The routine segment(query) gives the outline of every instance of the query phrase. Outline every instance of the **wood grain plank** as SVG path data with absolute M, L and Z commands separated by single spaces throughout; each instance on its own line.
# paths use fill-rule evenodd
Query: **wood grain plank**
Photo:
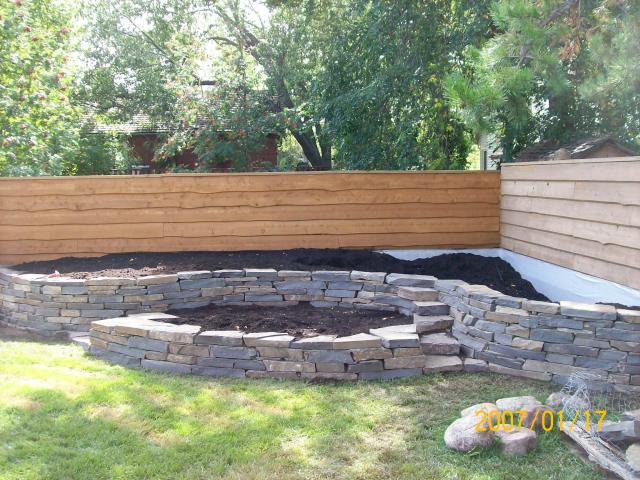
M 501 211 L 501 223 L 503 223 L 545 231 L 567 235 L 575 238 L 591 240 L 603 244 L 611 244 L 635 248 L 640 244 L 640 228 L 593 222 L 583 220 L 557 217 L 532 213 L 527 213 L 505 210 Z
M 447 204 L 452 203 L 499 203 L 499 193 L 497 189 L 490 188 L 482 189 L 417 189 L 362 190 L 349 190 L 337 192 L 331 192 L 315 190 L 295 191 L 247 192 L 240 194 L 233 192 L 224 192 L 212 194 L 179 193 L 123 194 L 107 194 L 64 196 L 56 195 L 32 197 L 27 201 L 20 197 L 0 197 L 0 211 L 43 211 L 65 209 L 78 211 L 102 208 L 112 209 L 173 207 L 186 209 L 213 206 L 245 206 L 260 207 L 284 205 L 333 205 L 354 204 L 369 205 L 415 203 Z
M 594 181 L 614 183 L 619 182 L 640 182 L 640 158 L 627 158 L 621 159 L 608 159 L 597 162 L 587 162 L 580 160 L 556 162 L 543 162 L 532 164 L 525 163 L 521 164 L 504 164 L 502 170 L 502 179 L 507 180 L 537 180 L 548 181 L 554 179 L 561 179 L 569 181 Z
M 245 237 L 287 235 L 318 235 L 330 232 L 338 232 L 342 234 L 424 233 L 433 232 L 499 231 L 499 217 L 476 217 L 471 218 L 401 219 L 320 220 L 287 221 L 229 222 L 169 223 L 151 223 L 96 225 L 5 226 L 0 231 L 0 240 L 23 239 L 21 240 L 56 239 L 101 239 L 112 238 L 141 239 L 163 237 L 205 237 L 228 236 Z
M 268 250 L 302 248 L 362 248 L 429 247 L 438 248 L 472 246 L 496 246 L 500 240 L 499 232 L 435 232 L 437 233 L 365 234 L 342 235 L 338 234 L 269 236 L 259 237 L 237 237 L 233 236 L 217 237 L 184 238 L 122 239 L 64 240 L 0 240 L 0 263 L 13 264 L 12 258 L 19 256 L 23 262 L 26 258 L 36 258 L 40 255 L 53 255 L 57 258 L 65 256 L 96 254 L 149 251 L 153 252 L 218 250 L 233 251 L 250 249 Z
M 640 269 L 640 248 L 630 248 L 617 245 L 605 244 L 585 239 L 573 237 L 566 235 L 506 224 L 501 224 L 501 234 L 510 238 L 523 241 L 532 244 L 544 246 L 592 258 L 597 258 L 606 261 L 621 265 L 625 265 Z
M 499 216 L 499 204 L 481 203 L 435 204 L 425 203 L 402 203 L 400 204 L 380 204 L 373 208 L 369 205 L 360 204 L 322 205 L 291 206 L 287 205 L 260 207 L 243 206 L 235 207 L 205 207 L 186 209 L 172 207 L 143 209 L 139 208 L 121 209 L 109 209 L 101 208 L 77 211 L 63 209 L 31 212 L 27 214 L 22 211 L 4 211 L 0 216 L 0 225 L 93 225 L 123 223 L 157 222 L 188 223 L 208 221 L 227 222 L 240 220 L 249 221 L 276 220 L 281 221 L 308 220 L 396 218 L 436 218 L 459 217 L 482 217 Z
M 636 268 L 613 264 L 607 261 L 581 256 L 574 253 L 563 251 L 540 245 L 531 244 L 518 239 L 502 236 L 501 243 L 502 247 L 527 256 L 559 265 L 637 289 L 640 288 L 640 277 Z
M 640 228 L 640 206 L 631 205 L 607 204 L 585 201 L 520 196 L 504 195 L 501 200 L 501 207 L 507 210 L 528 213 L 536 213 L 605 223 L 612 223 Z
M 274 191 L 323 190 L 330 192 L 353 189 L 363 189 L 384 190 L 398 188 L 441 188 L 446 185 L 449 189 L 466 188 L 498 188 L 500 180 L 499 172 L 490 172 L 425 171 L 427 172 L 302 172 L 278 173 L 199 174 L 175 174 L 132 176 L 70 177 L 0 179 L 0 195 L 5 196 L 29 197 L 37 195 L 80 195 L 113 194 L 176 193 L 181 192 L 202 193 Z
M 637 183 L 621 183 L 613 185 L 609 183 L 596 181 L 588 182 L 580 182 L 566 181 L 557 178 L 549 181 L 534 181 L 504 180 L 501 185 L 501 191 L 502 195 L 565 199 L 581 201 L 588 201 L 610 203 L 616 203 L 622 205 L 640 205 L 640 190 Z

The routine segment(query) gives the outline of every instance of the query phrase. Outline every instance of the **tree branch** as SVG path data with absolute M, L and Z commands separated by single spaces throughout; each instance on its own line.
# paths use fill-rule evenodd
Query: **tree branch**
M 567 13 L 573 6 L 577 4 L 579 0 L 565 0 L 565 2 L 557 8 L 553 10 L 547 18 L 538 23 L 539 28 L 545 28 L 557 19 Z M 528 54 L 532 44 L 532 40 L 528 39 L 520 49 L 519 60 L 517 66 L 519 67 L 523 66 L 528 56 Z

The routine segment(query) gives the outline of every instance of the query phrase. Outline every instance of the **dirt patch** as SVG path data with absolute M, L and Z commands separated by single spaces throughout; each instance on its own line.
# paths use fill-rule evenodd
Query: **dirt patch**
M 281 307 L 265 307 L 253 305 L 239 306 L 212 305 L 198 309 L 178 310 L 168 312 L 181 317 L 173 320 L 169 319 L 163 320 L 172 323 L 198 325 L 207 330 L 234 330 L 248 332 L 282 332 L 297 337 L 308 337 L 325 334 L 344 336 L 367 332 L 372 328 L 412 323 L 412 319 L 394 312 L 368 311 L 358 311 L 341 308 L 326 308 L 314 307 L 307 303 L 301 303 L 295 306 Z
M 144 275 L 195 270 L 212 270 L 230 268 L 267 268 L 301 270 L 354 270 L 431 275 L 441 279 L 460 279 L 469 283 L 486 285 L 505 294 L 537 300 L 547 300 L 545 296 L 537 292 L 529 281 L 524 280 L 510 264 L 499 258 L 462 253 L 450 254 L 412 261 L 400 260 L 392 256 L 367 250 L 329 249 L 296 249 L 281 251 L 205 252 L 139 253 L 113 254 L 101 257 L 79 258 L 70 257 L 49 261 L 25 263 L 15 268 L 31 273 L 49 274 L 57 271 L 73 278 L 94 278 L 100 276 L 134 277 Z

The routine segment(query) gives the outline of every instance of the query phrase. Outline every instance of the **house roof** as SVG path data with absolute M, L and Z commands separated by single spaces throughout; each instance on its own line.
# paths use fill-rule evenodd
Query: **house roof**
M 119 133 L 127 135 L 140 134 L 149 134 L 168 133 L 174 130 L 168 125 L 152 121 L 148 115 L 140 113 L 132 116 L 128 122 L 111 124 L 97 123 L 93 115 L 89 114 L 84 117 L 85 123 L 89 126 L 88 133 Z
M 134 114 L 127 122 L 119 123 L 103 123 L 96 120 L 97 112 L 90 106 L 88 113 L 84 116 L 83 121 L 88 127 L 88 133 L 118 133 L 130 135 L 169 133 L 176 131 L 179 126 L 177 119 L 167 118 L 161 122 L 155 121 L 148 115 L 144 113 Z M 263 104 L 268 110 L 272 110 L 277 101 L 276 97 L 269 95 L 264 91 L 249 92 L 249 100 L 256 104 Z M 239 93 L 231 96 L 227 94 L 225 99 L 228 116 L 240 110 L 240 102 L 244 100 L 243 96 Z M 220 131 L 233 131 L 233 125 L 230 118 L 225 118 L 219 126 Z M 212 119 L 205 117 L 197 118 L 194 128 L 208 122 Z M 222 108 L 222 101 L 213 100 L 213 108 Z
M 566 159 L 575 159 L 588 158 L 590 154 L 607 144 L 611 144 L 629 156 L 635 156 L 637 153 L 614 140 L 611 136 L 601 136 L 597 137 L 577 140 L 573 142 L 561 144 L 557 142 L 547 141 L 534 144 L 522 150 L 514 162 L 540 161 L 557 159 L 561 158 Z

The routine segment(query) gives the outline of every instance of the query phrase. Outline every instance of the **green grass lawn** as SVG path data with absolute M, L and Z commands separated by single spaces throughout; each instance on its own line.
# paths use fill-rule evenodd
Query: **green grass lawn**
M 219 379 L 186 377 L 128 369 L 88 357 L 77 346 L 26 341 L 0 341 L 0 479 L 215 479 L 326 479 L 580 479 L 603 478 L 571 451 L 558 431 L 540 435 L 538 448 L 525 457 L 504 457 L 497 448 L 465 455 L 448 450 L 443 443 L 443 431 L 465 406 L 506 396 L 533 394 L 543 401 L 553 386 L 487 374 L 447 374 L 426 376 L 402 381 L 349 384 L 310 384 L 301 382 Z

